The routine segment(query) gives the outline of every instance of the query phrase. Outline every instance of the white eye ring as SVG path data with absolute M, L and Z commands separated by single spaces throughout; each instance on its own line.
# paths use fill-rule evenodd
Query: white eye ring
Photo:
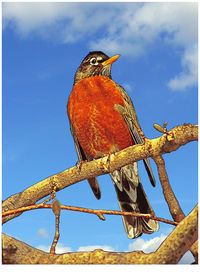
M 98 62 L 96 58 L 94 57 L 90 59 L 90 64 L 93 65 L 98 65 Z

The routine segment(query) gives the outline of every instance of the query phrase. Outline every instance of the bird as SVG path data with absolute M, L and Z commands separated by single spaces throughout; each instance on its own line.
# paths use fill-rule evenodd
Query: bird
M 111 65 L 118 59 L 120 55 L 115 55 L 110 57 L 101 51 L 91 51 L 82 61 L 75 74 L 74 79 L 73 87 L 68 99 L 67 107 L 67 111 L 70 127 L 78 157 L 79 162 L 89 161 L 103 157 L 103 156 L 118 152 L 130 146 L 144 143 L 144 139 L 139 132 L 141 129 L 132 100 L 121 85 L 112 80 L 111 73 Z M 110 173 L 111 178 L 114 185 L 121 211 L 155 215 L 146 195 L 138 173 L 137 161 Z M 150 234 L 158 230 L 159 226 L 158 222 L 149 218 L 129 216 L 122 215 L 124 225 L 128 238 L 133 239 L 142 235 L 143 233 Z M 101 198 L 101 191 L 96 177 L 88 179 L 88 183 L 97 199 Z M 151 184 L 155 187 L 155 179 L 151 168 L 149 158 L 143 159 Z

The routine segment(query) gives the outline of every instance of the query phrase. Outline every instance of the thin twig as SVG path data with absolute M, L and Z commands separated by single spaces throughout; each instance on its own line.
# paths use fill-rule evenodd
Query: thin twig
M 52 204 L 52 209 L 55 215 L 56 219 L 56 229 L 54 238 L 50 251 L 51 254 L 55 254 L 55 248 L 59 239 L 60 236 L 59 231 L 60 215 L 60 206 L 61 206 L 59 201 L 55 199 Z
M 64 205 L 60 205 L 60 209 L 75 211 L 93 214 L 97 215 L 98 217 L 102 217 L 103 214 L 110 215 L 121 215 L 128 216 L 141 217 L 159 221 L 162 222 L 176 226 L 178 223 L 176 222 L 161 218 L 154 216 L 153 216 L 150 214 L 146 214 L 130 212 L 117 211 L 113 210 L 105 210 L 91 209 L 79 207 L 69 206 Z M 31 210 L 40 209 L 42 208 L 47 209 L 52 208 L 52 206 L 51 204 L 47 204 L 39 203 L 41 204 L 37 204 L 12 210 L 7 211 L 3 213 L 2 212 L 2 217 Z
M 44 200 L 41 204 L 43 204 L 43 205 L 50 201 L 54 199 L 56 195 L 56 186 L 54 185 L 52 193 L 50 197 Z

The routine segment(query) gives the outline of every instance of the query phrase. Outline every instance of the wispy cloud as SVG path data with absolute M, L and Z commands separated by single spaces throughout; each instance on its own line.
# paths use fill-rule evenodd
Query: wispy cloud
M 131 92 L 133 90 L 132 86 L 128 83 L 123 83 L 122 85 L 126 91 Z
M 49 236 L 48 232 L 44 229 L 42 228 L 40 229 L 39 229 L 37 234 L 41 237 L 44 238 L 48 238 Z
M 191 252 L 189 251 L 187 251 L 183 256 L 179 262 L 179 264 L 190 264 L 194 262 L 195 262 L 195 260 Z
M 139 238 L 134 241 L 128 245 L 128 251 L 138 251 L 136 250 L 143 251 L 145 253 L 155 252 L 161 244 L 166 238 L 167 236 L 163 234 L 162 234 L 158 237 L 156 237 L 152 239 L 148 240 L 144 240 L 143 238 Z
M 166 238 L 167 238 L 167 235 L 162 233 L 160 236 L 152 238 L 153 239 L 147 240 L 146 240 L 142 238 L 138 238 L 129 244 L 127 252 L 136 251 L 144 251 L 142 252 L 149 254 L 147 253 L 155 252 Z M 116 248 L 114 248 L 108 245 L 94 245 L 82 246 L 80 247 L 76 250 L 74 250 L 70 247 L 68 247 L 61 243 L 58 243 L 56 247 L 56 252 L 57 254 L 61 254 L 69 252 L 76 252 L 74 251 L 80 252 L 84 252 L 93 251 L 97 249 L 101 249 L 105 251 L 112 252 L 117 252 Z M 193 262 L 194 262 L 194 258 L 191 253 L 188 250 L 184 255 L 179 262 L 179 264 L 189 264 Z M 45 252 L 50 252 L 50 246 L 41 245 L 36 248 Z M 167 234 L 171 232 L 173 228 L 169 228 L 167 232 Z
M 168 87 L 172 90 L 182 90 L 192 86 L 197 85 L 197 44 L 198 8 L 197 3 L 4 3 L 3 8 L 3 23 L 4 29 L 8 27 L 12 28 L 22 37 L 26 37 L 30 34 L 36 34 L 45 39 L 50 39 L 57 40 L 61 43 L 74 43 L 86 38 L 90 49 L 101 49 L 109 54 L 114 53 L 120 53 L 133 58 L 137 58 L 150 52 L 150 46 L 154 46 L 161 40 L 166 44 L 176 49 L 177 47 L 182 50 L 179 54 L 179 58 L 181 62 L 182 71 L 168 81 Z
M 166 238 L 167 238 L 167 235 L 163 234 L 160 235 L 160 236 L 153 238 L 149 240 L 144 240 L 146 239 L 140 238 L 137 239 L 128 245 L 128 251 L 143 251 L 144 253 L 148 253 L 155 252 Z M 187 251 L 184 255 L 179 262 L 179 264 L 189 264 L 193 262 L 194 262 L 194 258 L 191 253 L 192 252 Z M 171 227 L 169 231 L 171 231 L 172 228 Z
M 105 251 L 110 251 L 112 252 L 116 250 L 110 246 L 104 245 L 90 245 L 92 246 L 79 247 L 78 251 L 80 252 L 89 251 L 93 251 L 97 249 L 101 249 Z
M 69 252 L 72 252 L 72 249 L 69 247 L 64 246 L 62 243 L 58 243 L 56 247 L 56 251 L 55 249 L 56 254 L 61 254 Z M 40 245 L 36 248 L 38 249 L 48 253 L 50 252 L 50 246 Z
M 101 249 L 105 251 L 115 251 L 115 249 L 110 246 L 104 245 L 89 245 L 87 246 L 79 247 L 77 251 L 80 252 L 82 252 L 93 251 L 97 249 Z M 61 254 L 69 252 L 73 252 L 72 248 L 68 247 L 61 243 L 58 243 L 56 247 L 56 252 L 57 254 Z M 50 252 L 50 246 L 40 245 L 36 248 L 45 252 Z
M 183 90 L 190 86 L 194 86 L 197 84 L 198 80 L 198 51 L 197 44 L 194 44 L 194 46 L 186 48 L 185 52 L 182 58 L 181 59 L 181 63 L 183 71 L 175 77 L 169 81 L 168 86 L 173 90 Z

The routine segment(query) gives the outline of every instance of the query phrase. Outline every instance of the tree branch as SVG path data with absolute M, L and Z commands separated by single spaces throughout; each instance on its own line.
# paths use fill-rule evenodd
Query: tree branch
M 156 252 L 152 254 L 151 261 L 151 263 L 159 263 L 157 262 L 164 264 L 176 264 L 184 254 L 185 254 L 198 238 L 198 204 L 194 209 L 188 216 L 184 218 L 174 230 L 161 245 Z
M 55 199 L 52 203 L 52 209 L 55 215 L 56 219 L 56 229 L 54 238 L 50 251 L 51 254 L 55 254 L 55 249 L 59 239 L 60 235 L 59 231 L 60 215 L 61 206 L 59 201 Z
M 169 210 L 174 220 L 174 221 L 178 222 L 182 221 L 185 217 L 185 216 L 177 199 L 171 187 L 168 176 L 166 171 L 164 159 L 163 160 L 162 156 L 158 156 L 153 158 L 157 166 L 159 177 L 163 190 L 163 192 L 164 196 L 169 208 Z M 190 250 L 193 255 L 195 259 L 196 263 L 198 263 L 198 241 L 196 241 L 195 245 L 193 245 L 190 249 Z
M 178 225 L 178 222 L 175 222 L 148 214 L 134 212 L 130 212 L 111 210 L 89 209 L 87 208 L 71 206 L 64 205 L 60 205 L 60 210 L 66 210 L 75 211 L 97 215 L 101 220 L 105 220 L 103 214 L 110 215 L 119 215 L 128 216 L 141 217 L 158 221 L 162 222 L 176 226 Z M 26 207 L 22 207 L 17 209 L 9 210 L 5 212 L 2 213 L 2 217 L 6 217 L 6 216 L 24 212 L 27 211 L 39 209 L 53 209 L 53 201 L 52 205 L 50 204 L 45 204 L 43 203 L 31 205 Z
M 164 158 L 163 160 L 162 156 L 158 156 L 153 158 L 155 162 L 156 163 L 160 181 L 163 189 L 163 193 L 166 201 L 168 205 L 170 212 L 172 216 L 175 221 L 180 222 L 185 216 L 183 212 L 177 199 L 176 198 L 174 193 L 171 187 L 166 170 L 165 165 Z
M 198 206 L 196 206 L 192 212 L 183 220 L 180 223 L 161 245 L 155 253 L 146 254 L 140 251 L 138 252 L 122 253 L 106 252 L 102 250 L 96 250 L 92 252 L 67 253 L 62 255 L 50 254 L 45 253 L 11 237 L 7 236 L 3 234 L 3 239 L 2 243 L 3 251 L 3 263 L 6 264 L 173 264 L 177 263 L 184 254 L 198 238 Z
M 81 167 L 77 166 L 71 168 L 57 174 L 49 177 L 17 194 L 11 196 L 2 203 L 3 211 L 6 211 L 34 204 L 41 199 L 52 193 L 53 189 L 59 191 L 68 186 L 83 180 L 97 176 L 109 173 L 120 168 L 121 167 L 136 161 L 149 157 L 154 157 L 177 150 L 181 146 L 187 143 L 198 139 L 198 125 L 183 124 L 185 125 L 175 127 L 165 134 L 158 138 L 150 140 L 151 139 L 145 139 L 144 145 L 137 145 L 129 147 L 117 153 L 104 157 L 100 159 L 82 164 Z M 11 215 L 3 218 L 3 223 L 21 214 L 17 214 Z

